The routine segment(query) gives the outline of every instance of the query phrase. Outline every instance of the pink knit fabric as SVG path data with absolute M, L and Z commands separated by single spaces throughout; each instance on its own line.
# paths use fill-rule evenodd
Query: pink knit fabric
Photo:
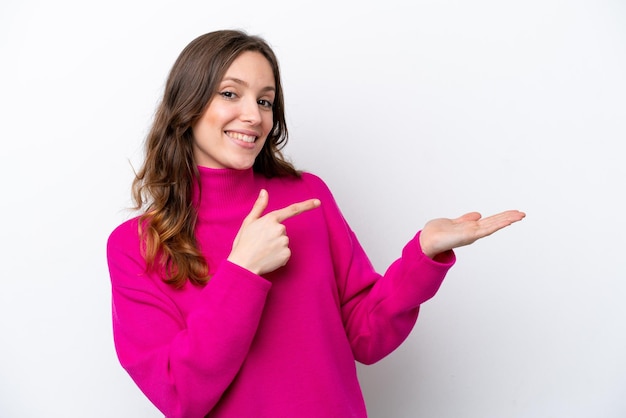
M 147 273 L 140 251 L 137 218 L 127 221 L 113 231 L 108 242 L 108 259 L 111 278 L 114 340 L 120 363 L 145 394 L 166 417 L 367 417 L 366 410 L 356 373 L 355 360 L 370 365 L 388 355 L 408 336 L 417 318 L 419 306 L 434 295 L 455 259 L 453 251 L 446 252 L 438 263 L 422 254 L 417 234 L 405 247 L 400 258 L 390 266 L 384 276 L 376 273 L 354 234 L 346 223 L 326 185 L 316 176 L 306 173 L 300 178 L 266 178 L 251 171 L 217 170 L 200 167 L 201 194 L 197 238 L 210 266 L 212 277 L 205 287 L 188 284 L 181 290 L 173 289 L 154 274 Z M 286 266 L 261 277 L 227 261 L 235 235 L 262 187 L 269 192 L 269 212 L 312 197 L 320 199 L 322 206 L 284 221 L 293 255 Z

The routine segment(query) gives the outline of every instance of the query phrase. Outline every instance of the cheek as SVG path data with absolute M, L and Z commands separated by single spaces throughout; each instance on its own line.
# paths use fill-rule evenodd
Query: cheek
M 274 125 L 273 116 L 271 113 L 263 119 L 263 128 L 266 135 L 267 136 L 272 130 Z
M 208 113 L 204 116 L 206 125 L 216 129 L 221 129 L 229 119 L 228 112 L 223 109 L 213 109 L 213 111 Z
M 235 118 L 235 110 L 228 106 L 226 106 L 219 102 L 213 101 L 209 106 L 205 112 L 202 117 L 203 124 L 207 127 L 213 129 L 217 129 L 222 130 L 225 125 L 229 122 Z

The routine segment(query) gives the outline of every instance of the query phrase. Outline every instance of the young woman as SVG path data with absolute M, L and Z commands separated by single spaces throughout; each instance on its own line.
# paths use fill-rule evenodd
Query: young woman
M 145 161 L 133 184 L 133 196 L 142 215 L 127 221 L 113 231 L 108 242 L 108 260 L 112 285 L 114 339 L 119 361 L 146 396 L 168 417 L 366 417 L 366 411 L 356 373 L 355 360 L 369 365 L 383 358 L 405 340 L 415 323 L 420 305 L 435 294 L 456 257 L 451 249 L 471 243 L 525 217 L 520 211 L 509 211 L 485 218 L 474 212 L 455 219 L 431 220 L 404 248 L 401 257 L 382 275 L 375 271 L 323 181 L 309 173 L 301 173 L 283 159 L 280 150 L 288 140 L 278 60 L 264 39 L 229 30 L 209 33 L 196 38 L 181 53 L 171 71 L 146 144 Z

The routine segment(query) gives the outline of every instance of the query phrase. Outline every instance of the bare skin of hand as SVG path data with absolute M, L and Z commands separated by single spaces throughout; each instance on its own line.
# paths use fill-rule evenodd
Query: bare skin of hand
M 480 239 L 490 235 L 503 228 L 521 220 L 525 217 L 525 213 L 515 210 L 510 210 L 484 218 L 477 212 L 468 213 L 458 218 L 454 219 L 441 218 L 432 220 L 426 223 L 420 235 L 420 243 L 422 250 L 428 257 L 433 258 L 438 254 L 452 249 L 471 244 Z
M 271 272 L 285 265 L 291 256 L 291 252 L 288 245 L 289 241 L 283 221 L 297 215 L 320 206 L 320 202 L 317 198 L 296 203 L 261 216 L 267 206 L 269 198 L 267 190 L 261 190 L 260 194 L 249 213 L 244 220 L 234 240 L 232 250 L 227 260 L 259 275 Z

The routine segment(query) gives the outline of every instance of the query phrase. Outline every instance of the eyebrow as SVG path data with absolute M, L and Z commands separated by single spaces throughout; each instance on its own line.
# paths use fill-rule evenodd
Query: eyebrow
M 225 77 L 222 81 L 222 82 L 227 81 L 231 81 L 249 88 L 249 83 L 243 80 L 233 77 Z M 276 88 L 272 86 L 267 86 L 260 90 L 263 92 L 270 91 L 275 92 Z

